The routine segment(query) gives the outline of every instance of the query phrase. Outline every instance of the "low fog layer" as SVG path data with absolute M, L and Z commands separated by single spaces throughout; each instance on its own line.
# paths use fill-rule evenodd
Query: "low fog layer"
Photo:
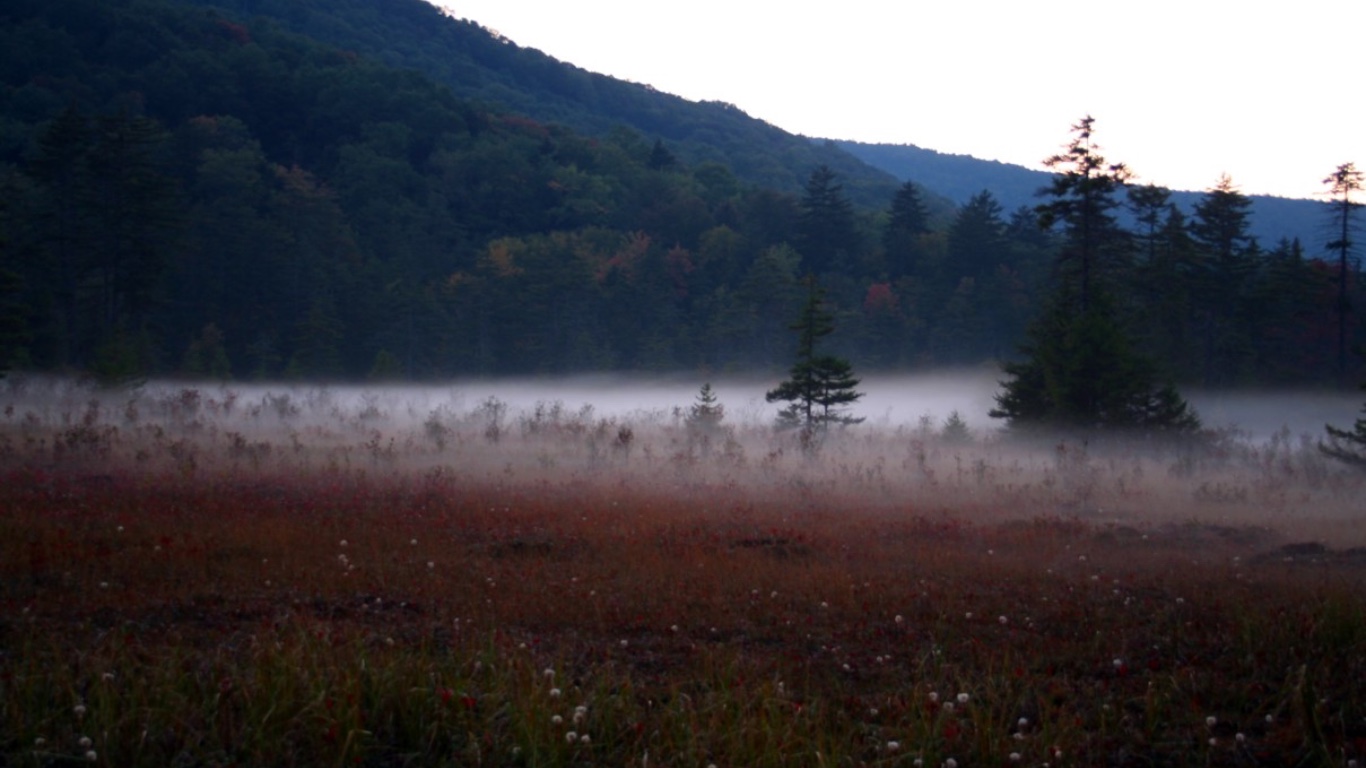
M 701 384 L 710 382 L 730 421 L 748 424 L 771 423 L 781 404 L 766 403 L 764 394 L 778 384 L 776 379 L 596 375 L 552 378 L 460 381 L 440 386 L 335 386 L 322 388 L 331 396 L 353 403 L 369 396 L 382 402 L 416 404 L 432 407 L 446 404 L 458 410 L 472 409 L 492 397 L 504 402 L 512 413 L 532 410 L 537 404 L 559 403 L 572 412 L 589 405 L 597 416 L 623 418 L 639 414 L 667 415 L 695 404 Z M 865 428 L 921 427 L 926 421 L 939 426 L 955 411 L 978 436 L 1000 431 L 1002 422 L 989 416 L 1000 388 L 1001 374 L 993 369 L 905 375 L 870 375 L 863 378 L 858 388 L 865 396 L 851 408 L 853 415 L 866 418 Z M 1193 391 L 1186 396 L 1208 428 L 1236 433 L 1237 438 L 1257 444 L 1279 435 L 1297 440 L 1322 438 L 1325 423 L 1348 428 L 1359 414 L 1363 398 L 1356 393 L 1308 392 L 1228 393 Z M 309 392 L 311 386 L 229 385 L 245 395 L 271 391 Z
M 1011 440 L 988 415 L 997 386 L 989 372 L 867 378 L 860 388 L 868 394 L 855 410 L 867 422 L 806 438 L 799 431 L 774 429 L 777 406 L 763 402 L 770 381 L 721 379 L 711 382 L 725 413 L 721 423 L 691 417 L 702 380 L 598 377 L 451 383 L 439 386 L 331 386 L 275 384 L 190 385 L 183 382 L 154 382 L 132 389 L 104 390 L 67 380 L 13 377 L 0 383 L 0 472 L 63 472 L 90 478 L 147 477 L 155 481 L 192 482 L 219 477 L 252 483 L 310 476 L 383 478 L 460 488 L 476 484 L 529 488 L 538 494 L 565 482 L 695 499 L 701 508 L 742 509 L 748 498 L 790 505 L 790 509 L 845 508 L 872 515 L 952 516 L 976 523 L 1065 518 L 1159 533 L 1195 524 L 1209 530 L 1257 529 L 1257 541 L 1314 539 L 1344 546 L 1366 545 L 1360 500 L 1366 491 L 1366 477 L 1316 450 L 1325 421 L 1350 427 L 1359 406 L 1349 395 L 1198 395 L 1192 398 L 1211 426 L 1243 429 L 1204 443 L 1029 441 Z M 955 410 L 967 424 L 967 432 L 944 428 Z
M 505 405 L 511 418 L 542 405 L 558 404 L 573 414 L 585 409 L 598 418 L 628 419 L 632 417 L 663 419 L 685 413 L 695 403 L 702 383 L 710 383 L 731 424 L 757 425 L 771 424 L 780 407 L 766 402 L 763 394 L 777 384 L 777 378 L 593 375 L 568 377 L 454 381 L 443 385 L 321 385 L 301 383 L 216 383 L 150 382 L 137 390 L 137 398 L 162 399 L 189 388 L 220 401 L 231 392 L 243 403 L 287 396 L 300 406 L 327 404 L 345 410 L 382 409 L 391 416 L 425 417 L 435 407 L 459 412 L 473 410 L 493 398 Z M 860 429 L 939 427 L 955 411 L 979 438 L 999 433 L 1003 422 L 989 417 L 1002 375 L 991 368 L 910 375 L 868 375 L 857 388 L 865 395 L 850 411 L 866 420 Z M 1185 393 L 1206 427 L 1231 433 L 1239 440 L 1255 444 L 1280 436 L 1300 441 L 1321 439 L 1326 424 L 1349 428 L 1360 412 L 1362 396 L 1347 392 L 1192 392 Z M 121 402 L 129 398 L 128 392 L 95 390 L 74 381 L 14 375 L 0 383 L 0 394 L 10 405 L 20 400 L 43 410 L 85 404 L 91 397 Z

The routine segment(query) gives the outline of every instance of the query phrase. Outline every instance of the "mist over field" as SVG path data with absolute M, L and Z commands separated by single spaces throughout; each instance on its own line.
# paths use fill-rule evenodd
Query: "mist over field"
M 1349 396 L 1196 394 L 1192 399 L 1214 430 L 1196 441 L 1016 439 L 987 417 L 996 385 L 989 371 L 864 379 L 863 424 L 813 434 L 775 429 L 769 379 L 716 378 L 723 419 L 698 416 L 699 377 L 595 377 L 451 382 L 438 385 L 198 384 L 163 380 L 117 390 L 64 379 L 13 376 L 0 383 L 0 603 L 12 607 L 0 651 L 0 731 L 19 734 L 0 754 L 147 766 L 250 748 L 243 764 L 331 764 L 378 755 L 373 764 L 645 765 L 774 764 L 837 750 L 827 765 L 1047 764 L 1140 765 L 1108 754 L 1158 755 L 1161 765 L 1344 764 L 1366 754 L 1366 707 L 1359 691 L 1366 623 L 1360 599 L 1366 568 L 1366 476 L 1317 450 L 1324 421 L 1350 426 L 1359 405 Z M 948 427 L 956 411 L 968 430 Z
M 779 377 L 680 375 L 663 376 L 602 374 L 561 377 L 461 380 L 442 384 L 404 385 L 277 383 L 205 383 L 151 382 L 143 389 L 149 396 L 182 390 L 188 386 L 206 393 L 235 392 L 245 399 L 259 399 L 267 395 L 291 394 L 300 401 L 321 397 L 348 407 L 362 407 L 366 402 L 408 413 L 444 406 L 457 410 L 470 410 L 493 397 L 507 405 L 509 413 L 530 412 L 539 404 L 557 403 L 573 413 L 588 405 L 597 417 L 669 416 L 679 409 L 686 411 L 695 402 L 701 385 L 710 382 L 731 423 L 770 424 L 780 407 L 766 402 L 763 395 L 777 384 Z M 924 426 L 926 420 L 938 427 L 956 411 L 977 437 L 997 436 L 1003 423 L 990 417 L 1003 374 L 991 368 L 912 374 L 875 374 L 864 376 L 858 389 L 865 395 L 852 409 L 853 414 L 867 419 L 860 430 Z M 1230 432 L 1235 439 L 1257 445 L 1278 435 L 1299 441 L 1321 439 L 1325 424 L 1348 427 L 1359 414 L 1363 397 L 1351 392 L 1313 391 L 1220 392 L 1195 389 L 1185 395 L 1208 429 Z M 56 393 L 72 386 L 68 384 L 49 388 Z
M 778 383 L 778 376 L 635 375 L 597 374 L 553 377 L 457 380 L 439 384 L 335 384 L 300 382 L 206 382 L 152 381 L 132 390 L 99 390 L 69 379 L 15 375 L 0 384 L 0 396 L 6 403 L 51 412 L 97 399 L 112 402 L 164 399 L 189 389 L 219 400 L 230 394 L 244 403 L 287 397 L 300 407 L 310 404 L 350 410 L 381 409 L 390 417 L 426 417 L 432 409 L 443 408 L 456 412 L 474 410 L 491 399 L 501 402 L 513 418 L 551 404 L 570 412 L 620 420 L 682 417 L 696 401 L 701 384 L 710 383 L 730 423 L 757 426 L 771 424 L 780 407 L 766 402 L 764 394 Z M 910 374 L 872 374 L 863 377 L 858 389 L 863 395 L 850 412 L 866 420 L 856 431 L 940 427 L 954 412 L 966 422 L 974 437 L 990 440 L 1002 436 L 1002 421 L 988 416 L 1000 391 L 1001 372 L 988 368 Z M 1325 425 L 1350 426 L 1361 409 L 1361 395 L 1349 392 L 1315 391 L 1218 392 L 1193 389 L 1186 395 L 1207 429 L 1218 431 L 1237 441 L 1257 445 L 1275 437 L 1303 442 L 1322 439 Z
M 778 406 L 764 401 L 772 379 L 719 377 L 709 382 L 725 415 L 720 423 L 702 424 L 692 412 L 705 377 L 596 376 L 451 382 L 437 385 L 355 385 L 153 382 L 127 389 L 100 389 L 73 380 L 12 376 L 0 386 L 0 467 L 58 470 L 93 476 L 121 473 L 195 481 L 202 478 L 325 474 L 405 481 L 436 476 L 530 487 L 585 483 L 667 495 L 720 494 L 730 502 L 791 497 L 794 507 L 853 505 L 882 514 L 942 514 L 975 522 L 1076 515 L 1103 524 L 1153 527 L 1193 521 L 1274 529 L 1285 539 L 1314 538 L 1350 546 L 1366 544 L 1359 500 L 1363 477 L 1318 451 L 1325 423 L 1350 427 L 1360 404 L 1347 393 L 1194 393 L 1190 398 L 1210 429 L 1205 439 L 1191 443 L 1088 439 L 1065 435 L 1019 440 L 988 415 L 998 384 L 992 371 L 976 370 L 917 375 L 865 377 L 859 389 L 867 394 L 851 411 L 866 422 L 805 437 L 799 431 L 774 428 Z M 967 430 L 946 428 L 955 412 Z

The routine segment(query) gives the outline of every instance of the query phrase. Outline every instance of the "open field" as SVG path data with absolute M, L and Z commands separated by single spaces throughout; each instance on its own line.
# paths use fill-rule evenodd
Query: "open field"
M 614 765 L 618 766 L 1353 765 L 1366 759 L 1366 479 L 1323 459 L 1309 441 L 1284 433 L 1256 444 L 1220 438 L 1203 447 L 1009 443 L 989 434 L 945 435 L 940 421 L 859 426 L 811 445 L 745 417 L 701 430 L 680 406 L 613 416 L 553 401 L 513 407 L 501 400 L 411 399 L 381 392 L 162 386 L 108 393 L 61 382 L 26 381 L 0 388 L 0 765 Z

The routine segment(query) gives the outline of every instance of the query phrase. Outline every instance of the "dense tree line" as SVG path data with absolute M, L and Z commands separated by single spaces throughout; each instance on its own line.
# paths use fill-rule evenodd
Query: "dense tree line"
M 1013 357 L 1067 258 L 1068 238 L 1031 207 L 1005 212 L 989 190 L 950 212 L 915 183 L 888 190 L 879 205 L 857 205 L 836 168 L 816 164 L 795 192 L 758 185 L 721 162 L 685 159 L 676 144 L 619 128 L 600 138 L 460 100 L 444 84 L 291 34 L 269 23 L 153 0 L 13 0 L 0 15 L 0 346 L 10 366 L 93 371 L 114 379 L 156 373 L 225 377 L 412 377 L 605 370 L 781 370 L 793 359 L 789 322 L 804 308 L 806 275 L 818 277 L 835 328 L 828 351 L 868 370 L 980 364 Z M 1110 199 L 1135 211 L 1136 228 L 1112 227 L 1096 275 L 1133 345 L 1176 381 L 1215 385 L 1315 382 L 1335 370 L 1339 307 L 1360 306 L 1354 268 L 1341 273 L 1297 241 L 1264 246 L 1247 236 L 1246 200 L 1228 180 L 1218 182 L 1189 216 L 1168 202 L 1165 190 L 1128 186 Z M 1360 321 L 1348 312 L 1349 342 L 1360 338 Z
M 624 124 L 651 140 L 662 139 L 680 159 L 692 166 L 711 161 L 725 165 L 744 183 L 796 194 L 812 167 L 826 164 L 842 176 L 851 199 L 858 205 L 878 206 L 896 186 L 895 178 L 831 144 L 793 135 L 748 115 L 734 105 L 721 102 L 694 102 L 635 83 L 588 71 L 518 44 L 472 21 L 457 19 L 424 0 L 179 0 L 196 5 L 218 9 L 245 20 L 263 19 L 327 44 L 350 50 L 392 66 L 423 72 L 462 99 L 509 110 L 544 123 L 563 124 L 586 136 L 605 137 Z

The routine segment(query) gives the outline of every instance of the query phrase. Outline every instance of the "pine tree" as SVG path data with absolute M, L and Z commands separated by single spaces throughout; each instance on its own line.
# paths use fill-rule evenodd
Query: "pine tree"
M 1113 195 L 1129 174 L 1123 165 L 1107 165 L 1091 142 L 1091 117 L 1073 127 L 1077 135 L 1066 153 L 1045 161 L 1052 167 L 1063 169 L 1046 192 L 1055 199 L 1038 208 L 1043 225 L 1058 221 L 1066 223 L 1065 240 L 1058 264 L 1058 289 L 1028 331 L 1028 341 L 1020 348 L 1025 359 L 1003 366 L 1008 378 L 990 416 L 1005 419 L 1011 429 L 1057 428 L 1091 430 L 1131 430 L 1188 433 L 1199 428 L 1199 420 L 1171 386 L 1159 384 L 1155 366 L 1134 349 L 1128 333 L 1121 325 L 1106 283 L 1100 280 L 1103 258 L 1116 255 L 1118 246 L 1127 239 L 1109 212 L 1117 205 Z
M 1239 192 L 1229 177 L 1225 175 L 1198 201 L 1189 229 L 1200 255 L 1199 281 L 1196 287 L 1202 326 L 1200 336 L 1203 342 L 1204 381 L 1207 386 L 1226 386 L 1234 383 L 1250 357 L 1251 342 L 1246 333 L 1246 289 L 1256 265 L 1256 245 L 1247 231 L 1251 200 Z
M 1159 384 L 1153 364 L 1132 349 L 1128 334 L 1119 326 L 1106 293 L 1094 294 L 1089 307 L 1082 309 L 1076 292 L 1065 290 L 1059 293 L 1029 331 L 1029 341 L 1022 347 L 1026 360 L 1005 364 L 1004 370 L 1012 378 L 996 398 L 998 407 L 989 412 L 992 417 L 1005 419 L 1010 428 L 1025 431 L 1042 428 L 1118 431 L 1130 430 L 1184 434 L 1200 429 L 1199 419 L 1170 384 Z
M 806 272 L 817 274 L 837 269 L 855 250 L 856 232 L 852 205 L 844 195 L 842 186 L 837 181 L 837 176 L 829 167 L 821 165 L 813 171 L 806 184 L 800 207 L 798 251 L 802 254 Z
M 1052 199 L 1036 208 L 1041 226 L 1049 230 L 1056 224 L 1063 224 L 1065 244 L 1057 266 L 1078 284 L 1081 309 L 1088 309 L 1093 291 L 1102 278 L 1114 270 L 1122 254 L 1128 236 L 1118 225 L 1112 212 L 1120 205 L 1116 195 L 1133 175 L 1123 163 L 1108 164 L 1092 139 L 1094 118 L 1088 115 L 1072 127 L 1074 137 L 1065 150 L 1044 160 L 1044 165 L 1055 171 L 1053 182 L 1041 192 Z
M 893 276 L 911 274 L 920 255 L 920 239 L 930 232 L 928 215 L 915 183 L 905 182 L 895 194 L 890 205 L 887 225 L 883 235 L 883 243 L 885 263 Z
M 719 429 L 725 414 L 725 408 L 719 401 L 710 383 L 703 383 L 695 402 L 690 408 L 687 419 L 687 423 L 690 429 L 706 434 L 712 433 Z
M 1322 453 L 1347 464 L 1359 470 L 1366 471 L 1366 405 L 1362 409 L 1363 415 L 1356 420 L 1351 431 L 1328 425 L 1324 425 L 1329 437 L 1328 442 L 1320 442 L 1318 447 Z M 1366 384 L 1362 384 L 1362 389 L 1366 391 Z
M 951 279 L 958 280 L 965 277 L 981 282 L 993 273 L 998 265 L 1005 261 L 1005 250 L 1003 210 L 990 191 L 983 190 L 972 197 L 958 212 L 949 228 L 947 244 Z
M 847 408 L 863 396 L 856 388 L 860 380 L 854 376 L 850 362 L 836 356 L 816 354 L 817 341 L 834 332 L 833 316 L 822 306 L 823 294 L 814 277 L 807 277 L 808 296 L 798 320 L 790 328 L 798 334 L 797 360 L 790 369 L 789 378 L 765 394 L 769 403 L 782 401 L 790 404 L 780 412 L 778 419 L 779 427 L 801 428 L 807 436 L 832 424 L 855 424 L 864 420 L 847 415 Z
M 1338 325 L 1337 362 L 1338 376 L 1343 377 L 1347 372 L 1348 318 L 1351 308 L 1348 294 L 1349 258 L 1354 246 L 1352 238 L 1352 217 L 1361 204 L 1352 199 L 1352 194 L 1366 188 L 1366 177 L 1349 162 L 1340 166 L 1322 182 L 1330 186 L 1330 193 L 1335 197 L 1332 206 L 1336 238 L 1327 244 L 1328 250 L 1337 252 L 1338 258 L 1337 285 L 1338 291 L 1336 306 Z

